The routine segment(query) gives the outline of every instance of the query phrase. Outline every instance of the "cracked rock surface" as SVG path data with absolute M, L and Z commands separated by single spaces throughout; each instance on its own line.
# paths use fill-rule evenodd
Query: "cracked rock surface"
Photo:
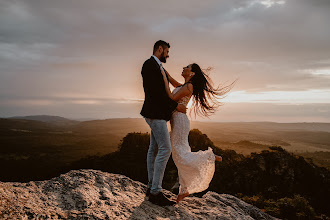
M 49 180 L 39 181 L 31 181 L 26 183 L 14 182 L 0 182 L 0 219 L 190 219 L 276 219 L 257 208 L 231 195 L 212 192 L 208 192 L 201 198 L 191 196 L 186 198 L 177 205 L 169 207 L 161 207 L 148 202 L 145 198 L 146 185 L 122 175 L 109 173 L 90 169 L 71 170 L 71 171 Z M 175 197 L 175 195 L 168 191 L 164 190 L 165 195 Z

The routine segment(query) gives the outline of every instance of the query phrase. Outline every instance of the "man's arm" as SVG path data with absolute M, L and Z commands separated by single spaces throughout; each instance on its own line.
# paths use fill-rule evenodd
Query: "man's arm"
M 178 104 L 178 107 L 177 105 L 176 110 L 185 114 L 186 114 L 187 108 L 186 106 L 182 104 Z

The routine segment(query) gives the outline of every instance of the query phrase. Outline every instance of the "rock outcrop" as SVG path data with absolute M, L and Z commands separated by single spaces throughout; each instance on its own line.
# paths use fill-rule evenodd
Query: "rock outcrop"
M 161 207 L 151 203 L 145 199 L 145 195 L 146 185 L 119 174 L 113 174 L 91 169 L 70 170 L 71 171 L 49 180 L 39 181 L 31 181 L 26 183 L 14 182 L 0 182 L 0 219 L 190 219 L 277 219 L 263 212 L 259 209 L 231 195 L 225 194 L 218 194 L 214 192 L 208 192 L 201 198 L 191 196 L 186 198 L 182 202 L 171 207 Z M 170 191 L 164 191 L 169 196 L 176 197 Z

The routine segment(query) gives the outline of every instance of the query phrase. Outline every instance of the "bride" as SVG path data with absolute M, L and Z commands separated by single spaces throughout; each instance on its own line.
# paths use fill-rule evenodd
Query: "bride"
M 192 152 L 188 142 L 188 137 L 190 129 L 190 122 L 186 114 L 174 110 L 170 121 L 171 125 L 171 134 L 170 134 L 172 150 L 172 157 L 178 170 L 179 182 L 179 193 L 176 201 L 179 202 L 190 194 L 203 191 L 207 189 L 213 177 L 215 170 L 215 161 L 222 161 L 222 157 L 214 154 L 211 147 L 204 151 Z M 192 96 L 194 101 L 193 105 L 194 113 L 206 117 L 215 112 L 220 103 L 216 101 L 216 98 L 226 94 L 230 89 L 233 84 L 220 89 L 216 89 L 212 87 L 210 78 L 201 70 L 201 68 L 195 63 L 183 68 L 182 76 L 184 77 L 186 83 L 182 84 L 171 77 L 169 73 L 165 69 L 161 68 L 165 84 L 166 91 L 170 98 L 180 104 L 187 105 Z M 175 88 L 172 93 L 169 87 L 168 80 Z

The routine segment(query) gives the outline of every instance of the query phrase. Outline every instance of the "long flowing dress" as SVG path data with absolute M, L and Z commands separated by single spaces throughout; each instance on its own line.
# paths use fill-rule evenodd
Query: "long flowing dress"
M 203 191 L 207 189 L 213 177 L 215 170 L 215 156 L 211 147 L 204 151 L 192 152 L 188 142 L 188 137 L 190 129 L 190 122 L 186 114 L 176 111 L 172 115 L 172 117 L 170 121 L 171 125 L 171 130 L 170 134 L 172 149 L 172 157 L 178 170 L 179 182 L 179 194 L 184 194 L 188 192 L 190 194 Z M 178 103 L 187 106 L 191 96 L 185 96 L 178 101 Z M 172 91 L 175 93 L 181 88 L 179 86 Z

